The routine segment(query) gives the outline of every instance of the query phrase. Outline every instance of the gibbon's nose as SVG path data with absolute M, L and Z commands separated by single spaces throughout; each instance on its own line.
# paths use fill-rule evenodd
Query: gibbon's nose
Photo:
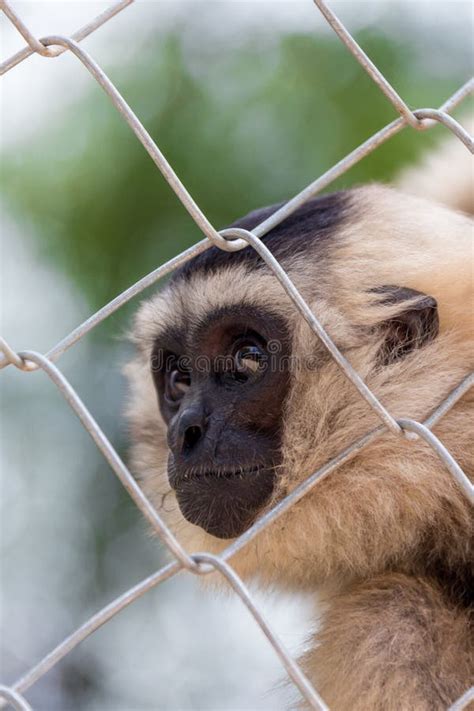
M 176 454 L 184 456 L 191 454 L 195 449 L 205 434 L 206 424 L 206 419 L 202 408 L 198 407 L 188 407 L 180 416 L 177 424 L 176 439 L 175 444 L 176 450 Z

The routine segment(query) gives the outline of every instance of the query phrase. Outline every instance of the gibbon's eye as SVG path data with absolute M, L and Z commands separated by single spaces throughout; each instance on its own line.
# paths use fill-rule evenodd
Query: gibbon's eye
M 166 374 L 165 387 L 164 392 L 165 398 L 169 404 L 175 405 L 183 397 L 190 387 L 190 377 L 189 373 L 182 371 L 175 367 Z
M 240 380 L 246 380 L 257 377 L 263 372 L 265 357 L 265 353 L 260 346 L 253 342 L 239 342 L 236 346 L 233 352 L 234 367 L 236 376 Z

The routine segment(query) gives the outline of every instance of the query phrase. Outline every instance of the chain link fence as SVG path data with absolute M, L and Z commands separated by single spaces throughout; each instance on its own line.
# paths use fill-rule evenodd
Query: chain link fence
M 310 708 L 322 711 L 328 707 L 274 633 L 255 604 L 251 595 L 231 566 L 232 557 L 301 498 L 320 481 L 388 431 L 395 437 L 405 437 L 415 448 L 420 437 L 432 448 L 469 499 L 474 502 L 474 488 L 461 468 L 431 429 L 474 384 L 474 372 L 464 379 L 423 423 L 408 419 L 395 419 L 371 391 L 336 346 L 276 259 L 260 239 L 295 210 L 387 140 L 407 127 L 421 132 L 440 122 L 459 139 L 470 152 L 474 152 L 474 139 L 450 114 L 474 89 L 474 79 L 470 79 L 437 108 L 420 108 L 412 110 L 358 44 L 343 24 L 323 0 L 314 0 L 316 6 L 339 38 L 392 104 L 400 116 L 381 129 L 291 199 L 282 207 L 251 231 L 239 229 L 216 230 L 188 192 L 147 131 L 103 70 L 78 43 L 135 1 L 123 0 L 113 5 L 69 37 L 58 35 L 37 38 L 30 31 L 16 11 L 6 0 L 0 0 L 0 8 L 27 43 L 24 48 L 0 64 L 0 73 L 4 74 L 35 53 L 50 59 L 68 51 L 75 55 L 102 88 L 142 145 L 204 235 L 204 239 L 148 274 L 112 300 L 66 336 L 44 355 L 34 351 L 18 352 L 0 337 L 0 367 L 13 366 L 26 373 L 40 369 L 52 380 L 138 507 L 173 556 L 174 560 L 121 595 L 91 617 L 11 686 L 0 685 L 0 707 L 7 703 L 19 711 L 27 711 L 32 708 L 24 697 L 25 692 L 82 641 L 126 607 L 160 583 L 183 571 L 202 576 L 216 571 L 222 575 L 241 599 L 267 638 L 289 676 Z M 265 262 L 303 317 L 350 381 L 381 420 L 381 424 L 350 445 L 309 477 L 217 556 L 205 553 L 189 555 L 159 516 L 81 399 L 55 364 L 61 355 L 120 307 L 148 287 L 212 245 L 226 251 L 237 251 L 250 244 Z M 474 686 L 453 704 L 449 711 L 465 709 L 474 698 Z

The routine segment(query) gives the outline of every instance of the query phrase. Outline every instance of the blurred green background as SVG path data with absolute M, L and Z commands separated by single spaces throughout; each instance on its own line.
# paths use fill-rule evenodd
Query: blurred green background
M 306 33 L 284 34 L 272 44 L 251 36 L 223 55 L 222 48 L 202 40 L 185 53 L 183 46 L 192 30 L 191 22 L 164 37 L 149 39 L 131 66 L 112 68 L 112 78 L 212 223 L 220 228 L 256 207 L 288 198 L 395 117 L 393 108 L 336 37 Z M 59 265 L 84 293 L 92 308 L 97 308 L 140 276 L 200 238 L 200 234 L 126 124 L 91 80 L 90 90 L 64 115 L 52 118 L 45 132 L 30 145 L 4 158 L 6 182 L 2 187 L 14 210 L 35 223 L 38 250 Z M 383 25 L 358 31 L 357 39 L 404 98 L 416 107 L 437 106 L 469 76 L 468 54 L 459 47 L 459 65 L 440 75 L 438 63 L 418 61 L 420 50 L 409 36 L 403 39 L 385 33 Z M 331 189 L 372 180 L 387 180 L 436 138 L 436 130 L 425 137 L 407 129 L 344 175 Z M 193 71 L 193 62 L 199 62 L 199 72 Z
M 163 31 L 155 15 L 155 25 L 132 39 L 140 50 L 110 61 L 106 50 L 96 55 L 211 222 L 220 229 L 249 210 L 291 197 L 394 117 L 394 110 L 336 37 L 327 31 L 315 8 L 315 24 L 298 30 L 264 25 L 262 9 L 239 36 L 220 37 L 220 25 L 226 18 L 226 3 L 194 3 Z M 3 334 L 28 348 L 47 348 L 89 314 L 145 274 L 202 236 L 133 134 L 92 79 L 76 98 L 75 76 L 85 69 L 71 62 L 67 105 L 50 95 L 48 120 L 27 139 L 4 146 L 1 173 L 4 255 Z M 2 401 L 8 414 L 3 423 L 2 615 L 7 629 L 3 645 L 2 680 L 11 682 L 92 611 L 164 562 L 159 546 L 149 539 L 139 514 L 56 392 L 37 374 L 29 381 L 10 369 L 2 375 Z M 38 709 L 92 709 L 281 709 L 280 698 L 264 696 L 264 690 L 281 671 L 250 622 L 241 623 L 241 609 L 206 599 L 209 594 L 176 580 L 144 599 L 74 653 L 28 695 Z M 351 3 L 351 17 L 359 16 L 356 39 L 412 107 L 437 107 L 466 80 L 472 69 L 472 11 L 467 3 L 452 3 L 458 15 L 457 25 L 413 14 L 408 4 L 389 3 L 375 24 L 361 22 L 368 3 Z M 122 416 L 125 388 L 119 369 L 130 353 L 123 337 L 137 300 L 107 320 L 59 363 L 120 452 L 126 457 L 126 434 Z M 390 178 L 443 136 L 443 128 L 420 134 L 407 128 L 344 175 L 331 189 Z M 303 639 L 307 628 L 294 632 L 295 613 L 286 599 L 272 615 L 289 645 Z M 281 4 L 260 3 L 275 15 Z M 100 32 L 115 36 L 113 22 Z M 196 22 L 198 11 L 213 22 Z M 25 94 L 25 112 L 34 111 Z M 235 3 L 229 16 L 235 17 L 240 7 Z M 34 326 L 39 342 L 30 341 Z

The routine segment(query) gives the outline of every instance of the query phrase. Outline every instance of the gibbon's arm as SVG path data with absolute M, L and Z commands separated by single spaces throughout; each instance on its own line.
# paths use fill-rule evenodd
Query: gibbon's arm
M 474 666 L 474 639 L 469 633 L 470 620 L 468 610 L 454 604 L 447 604 L 441 589 L 430 579 L 390 573 L 351 586 L 333 598 L 321 631 L 315 636 L 312 650 L 301 660 L 304 668 L 331 709 L 335 711 L 444 711 L 472 685 Z

